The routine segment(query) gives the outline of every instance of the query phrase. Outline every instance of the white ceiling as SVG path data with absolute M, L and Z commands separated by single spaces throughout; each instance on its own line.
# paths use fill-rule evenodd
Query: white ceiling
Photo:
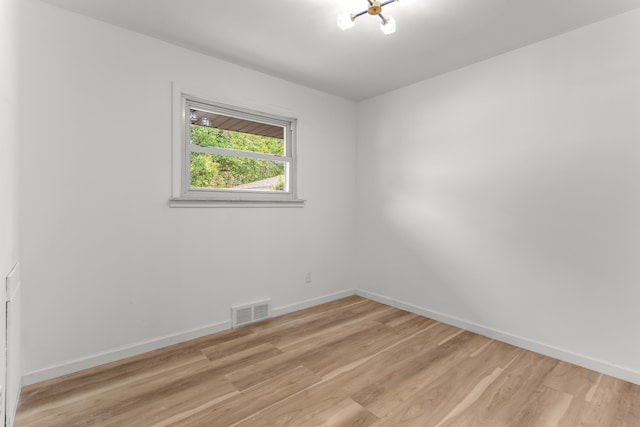
M 385 15 L 393 15 L 397 22 L 397 33 L 385 37 L 378 28 L 379 18 L 367 15 L 358 18 L 355 28 L 342 32 L 336 25 L 336 16 L 340 10 L 360 11 L 366 8 L 367 0 L 43 0 L 48 3 L 282 78 L 355 100 L 365 99 L 568 31 L 639 7 L 640 0 L 418 0 L 405 8 L 394 2 L 384 8 Z

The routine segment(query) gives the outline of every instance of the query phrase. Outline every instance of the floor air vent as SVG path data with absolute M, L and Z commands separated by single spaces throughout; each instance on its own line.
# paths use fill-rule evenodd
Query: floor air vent
M 271 307 L 270 300 L 266 300 L 250 304 L 232 307 L 232 326 L 235 327 L 269 318 L 270 316 L 270 311 Z

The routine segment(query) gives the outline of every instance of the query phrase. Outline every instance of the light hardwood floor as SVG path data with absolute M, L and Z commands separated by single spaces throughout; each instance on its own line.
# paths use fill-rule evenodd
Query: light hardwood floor
M 591 426 L 640 427 L 640 386 L 619 380 L 359 297 L 353 296 L 255 324 L 223 332 L 23 388 L 16 427 L 37 426 L 330 426 L 515 426 Z

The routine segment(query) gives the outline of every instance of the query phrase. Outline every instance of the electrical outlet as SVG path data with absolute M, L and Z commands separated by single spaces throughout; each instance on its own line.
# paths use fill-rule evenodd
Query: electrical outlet
M 308 284 L 312 282 L 312 277 L 311 272 L 307 272 L 305 276 L 305 283 Z

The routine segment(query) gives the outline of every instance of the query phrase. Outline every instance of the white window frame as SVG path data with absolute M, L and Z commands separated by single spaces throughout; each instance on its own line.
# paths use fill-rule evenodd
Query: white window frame
M 297 119 L 230 105 L 180 92 L 174 93 L 174 98 L 180 96 L 178 102 L 174 99 L 173 166 L 173 188 L 170 207 L 304 207 L 304 200 L 297 199 L 297 160 L 296 155 Z M 230 189 L 201 189 L 191 188 L 190 159 L 191 152 L 203 152 L 211 154 L 236 156 L 283 162 L 285 163 L 285 179 L 287 187 L 285 191 L 266 191 Z M 285 156 L 241 151 L 214 147 L 200 147 L 190 144 L 190 116 L 188 112 L 191 108 L 241 119 L 284 127 Z

